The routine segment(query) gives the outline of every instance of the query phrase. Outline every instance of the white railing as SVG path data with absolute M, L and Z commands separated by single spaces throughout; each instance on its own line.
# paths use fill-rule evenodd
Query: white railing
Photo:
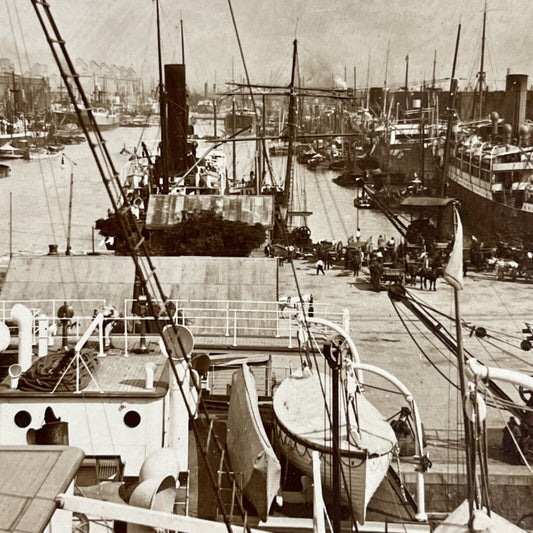
M 304 309 L 308 313 L 310 308 L 308 302 L 288 302 L 237 300 L 191 300 L 169 299 L 175 310 L 173 315 L 174 323 L 187 326 L 195 336 L 210 338 L 217 337 L 224 337 L 232 340 L 232 346 L 242 345 L 248 339 L 252 337 L 270 337 L 287 339 L 287 347 L 292 348 L 295 342 L 298 328 L 296 317 Z M 349 330 L 349 311 L 338 306 L 317 302 L 313 302 L 312 307 L 314 315 L 342 325 L 344 329 Z M 124 301 L 123 315 L 126 320 L 138 321 L 140 317 L 132 312 L 135 300 L 129 299 Z M 161 302 L 156 303 L 163 309 Z
M 261 343 L 267 345 L 269 339 L 277 345 L 292 348 L 297 345 L 298 324 L 297 319 L 298 314 L 312 312 L 314 317 L 326 319 L 339 325 L 349 332 L 349 311 L 334 305 L 314 302 L 311 308 L 308 302 L 245 301 L 239 300 L 188 300 L 172 299 L 174 323 L 187 326 L 196 338 L 201 338 L 203 344 L 229 344 L 236 346 Z M 64 299 L 50 300 L 0 301 L 0 320 L 9 321 L 11 309 L 15 303 L 22 303 L 31 309 L 34 319 L 34 345 L 39 338 L 38 317 L 43 314 L 47 315 L 50 324 L 56 325 L 50 330 L 56 338 L 65 335 L 70 339 L 78 340 L 94 319 L 96 311 L 105 306 L 107 300 L 85 300 L 81 299 L 67 300 L 67 304 L 72 307 L 74 314 L 71 318 L 59 319 L 57 315 L 59 308 L 65 303 Z M 145 323 L 146 338 L 151 338 L 156 331 L 154 320 L 151 316 L 142 317 L 133 312 L 134 304 L 139 304 L 134 299 L 126 299 L 120 315 L 109 319 L 114 325 L 109 327 L 112 337 L 123 337 L 125 356 L 141 342 L 141 320 Z M 160 318 L 165 319 L 167 313 L 163 313 Z M 162 310 L 163 304 L 156 302 Z M 320 336 L 320 327 L 316 332 Z
M 52 329 L 52 333 L 56 329 L 60 335 L 62 320 L 58 318 L 58 310 L 66 302 L 73 308 L 74 316 L 67 320 L 70 334 L 77 339 L 88 328 L 94 317 L 94 311 L 100 308 L 106 304 L 106 299 L 74 299 L 70 300 L 60 299 L 32 299 L 30 300 L 0 300 L 0 321 L 9 322 L 12 308 L 15 304 L 20 303 L 29 308 L 33 316 L 33 344 L 36 344 L 39 334 L 38 317 L 45 314 L 48 318 L 50 324 L 55 324 L 56 328 Z M 88 310 L 93 314 L 87 314 Z

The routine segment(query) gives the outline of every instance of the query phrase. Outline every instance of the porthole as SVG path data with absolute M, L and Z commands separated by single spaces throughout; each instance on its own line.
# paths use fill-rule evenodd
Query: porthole
M 17 412 L 15 416 L 14 417 L 14 421 L 16 425 L 20 428 L 25 428 L 29 426 L 32 420 L 31 414 L 28 411 L 22 410 L 18 412 Z
M 140 423 L 141 422 L 141 418 L 140 414 L 136 411 L 128 411 L 124 416 L 123 421 L 124 419 L 124 422 L 127 427 L 133 428 L 137 427 Z

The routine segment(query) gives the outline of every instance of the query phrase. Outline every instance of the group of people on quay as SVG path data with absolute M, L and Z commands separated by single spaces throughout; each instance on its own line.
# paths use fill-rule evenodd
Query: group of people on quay
M 370 275 L 370 281 L 375 290 L 380 290 L 386 282 L 408 283 L 412 285 L 420 284 L 420 288 L 436 290 L 438 277 L 441 276 L 453 244 L 453 237 L 437 242 L 435 227 L 426 219 L 417 219 L 409 227 L 404 239 L 399 241 L 393 236 L 379 235 L 376 242 L 372 236 L 363 239 L 360 228 L 345 242 L 334 240 L 323 240 L 314 244 L 309 237 L 305 245 L 296 242 L 287 246 L 275 245 L 265 247 L 265 255 L 277 257 L 281 267 L 288 260 L 299 257 L 314 260 L 314 270 L 317 276 L 324 276 L 334 266 L 353 271 L 353 276 L 359 276 L 364 265 Z M 491 249 L 473 235 L 465 245 L 463 268 L 463 274 L 467 276 L 467 266 L 475 271 L 494 270 L 499 279 L 515 279 L 521 276 L 527 279 L 533 279 L 533 249 L 522 246 L 517 249 L 501 243 Z
M 365 241 L 361 240 L 359 228 L 355 237 L 350 237 L 346 245 L 339 241 L 321 241 L 315 246 L 316 274 L 323 274 L 335 264 L 341 263 L 344 269 L 353 271 L 354 276 L 359 276 L 362 266 L 366 265 L 369 271 L 372 285 L 379 290 L 383 281 L 407 282 L 414 284 L 420 278 L 421 288 L 425 288 L 429 285 L 430 289 L 436 290 L 436 280 L 442 273 L 449 249 L 436 248 L 435 243 L 426 243 L 422 246 L 410 245 L 402 241 L 398 243 L 394 236 L 388 237 L 380 234 L 375 245 L 372 236 Z

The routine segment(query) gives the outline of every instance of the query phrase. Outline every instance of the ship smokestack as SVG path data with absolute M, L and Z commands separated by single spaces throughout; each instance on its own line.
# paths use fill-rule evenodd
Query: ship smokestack
M 510 124 L 512 128 L 512 137 L 518 139 L 519 135 L 519 126 L 525 122 L 526 112 L 527 85 L 528 79 L 528 75 L 518 74 L 508 74 L 506 78 L 506 107 L 505 118 L 506 122 Z
M 177 175 L 183 173 L 187 170 L 187 145 L 188 113 L 186 91 L 185 64 L 167 64 L 165 67 L 165 79 L 167 110 L 167 131 L 168 169 L 169 175 Z

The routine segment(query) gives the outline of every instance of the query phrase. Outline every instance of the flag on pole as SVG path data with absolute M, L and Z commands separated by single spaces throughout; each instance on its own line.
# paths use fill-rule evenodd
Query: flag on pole
M 454 211 L 456 224 L 455 235 L 453 247 L 449 257 L 449 259 L 444 271 L 444 278 L 447 283 L 459 290 L 463 288 L 463 232 L 461 220 L 457 210 L 454 206 Z

